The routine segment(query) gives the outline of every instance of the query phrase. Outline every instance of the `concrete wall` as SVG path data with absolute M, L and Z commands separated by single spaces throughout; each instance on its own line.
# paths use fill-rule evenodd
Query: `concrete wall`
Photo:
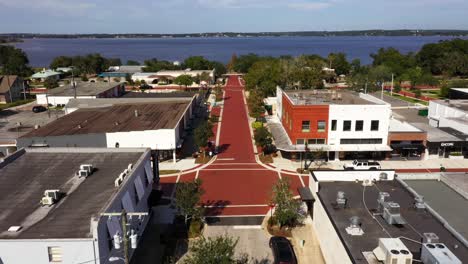
M 378 180 L 383 172 L 387 175 L 387 180 L 393 180 L 395 176 L 395 171 L 391 170 L 371 171 L 358 171 L 360 170 L 354 171 L 355 170 L 345 171 L 331 170 L 329 171 L 313 171 L 310 176 L 310 183 L 315 182 L 314 177 L 318 182 L 325 181 L 352 181 L 359 180 L 357 181 L 370 180 Z
M 107 133 L 105 141 L 108 148 L 114 148 L 117 142 L 120 148 L 138 148 L 142 147 L 154 149 L 166 150 L 170 150 L 176 148 L 176 130 L 172 129 L 159 129 L 161 130 L 141 131 L 125 132 Z
M 328 145 L 340 145 L 340 139 L 356 139 L 371 138 L 375 139 L 380 138 L 382 139 L 382 144 L 376 144 L 379 145 L 386 145 L 388 138 L 389 122 L 391 114 L 391 109 L 389 105 L 330 105 L 329 112 L 330 110 L 328 129 L 329 132 L 328 137 Z M 363 120 L 364 122 L 363 131 L 355 131 L 355 125 L 357 120 Z M 351 131 L 343 131 L 343 121 L 351 119 Z M 371 131 L 371 120 L 379 120 L 379 131 Z M 337 127 L 336 131 L 331 131 L 332 124 L 332 120 L 337 120 Z
M 81 135 L 70 135 L 47 137 L 40 137 L 18 138 L 17 143 L 18 148 L 34 146 L 35 145 L 47 145 L 50 147 L 103 147 L 103 148 L 107 147 L 105 134 L 85 134 Z
M 62 252 L 62 260 L 61 264 L 73 264 L 85 262 L 90 263 L 100 263 L 94 261 L 96 258 L 94 251 L 94 245 L 95 243 L 93 239 L 80 240 L 52 239 L 46 239 L 42 240 L 0 240 L 0 264 L 50 264 L 48 252 L 48 247 L 60 247 Z
M 443 117 L 448 118 L 460 118 L 467 117 L 466 113 L 453 107 L 450 107 L 446 105 L 437 102 L 431 101 L 429 104 L 428 118 L 431 119 L 438 120 Z
M 36 96 L 37 102 L 38 104 L 45 105 L 50 104 L 54 106 L 59 105 L 65 105 L 67 104 L 69 100 L 74 98 L 74 96 L 51 96 L 53 95 L 46 96 L 46 94 L 37 94 Z M 85 99 L 90 99 L 97 98 L 94 96 L 79 96 L 76 98 Z
M 316 193 L 313 194 L 316 200 L 314 204 L 313 211 L 313 225 L 324 259 L 327 264 L 342 264 L 353 263 L 350 258 L 334 227 Z

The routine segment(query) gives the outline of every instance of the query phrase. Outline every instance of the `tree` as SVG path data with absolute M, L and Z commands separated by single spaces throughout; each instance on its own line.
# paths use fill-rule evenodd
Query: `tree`
M 195 241 L 190 249 L 189 253 L 182 263 L 185 264 L 244 264 L 248 262 L 248 257 L 244 254 L 236 258 L 235 249 L 238 243 L 238 238 L 234 239 L 225 235 L 221 235 L 223 236 L 209 237 L 207 238 L 203 237 L 200 239 Z
M 126 66 L 127 65 L 133 66 L 137 66 L 141 65 L 139 61 L 131 60 L 127 60 Z
M 233 72 L 234 70 L 234 68 L 237 62 L 237 58 L 236 54 L 233 54 L 231 58 L 231 59 L 227 65 L 227 69 L 229 72 Z
M 213 126 L 209 121 L 205 120 L 195 129 L 194 134 L 194 139 L 195 143 L 203 154 L 204 157 L 205 153 L 204 149 L 208 146 L 208 142 L 210 138 L 214 136 L 213 130 Z
M 44 81 L 44 87 L 48 89 L 52 89 L 58 87 L 59 87 L 59 85 L 57 81 L 57 80 L 49 78 Z
M 24 77 L 30 76 L 33 73 L 31 68 L 29 66 L 29 61 L 27 55 L 20 49 L 15 48 L 11 46 L 0 45 L 0 73 L 4 75 L 18 75 Z
M 191 85 L 192 85 L 193 81 L 192 77 L 190 75 L 184 74 L 175 78 L 174 83 L 185 86 L 186 88 Z
M 184 68 L 189 68 L 193 70 L 207 70 L 211 68 L 211 64 L 210 61 L 209 61 L 202 56 L 193 56 L 186 58 L 183 63 Z
M 247 98 L 247 102 L 249 110 L 250 116 L 256 118 L 256 119 L 262 116 L 262 115 L 265 111 L 264 105 L 263 98 L 260 91 L 254 90 L 249 93 L 249 97 Z
M 290 188 L 289 178 L 284 178 L 279 180 L 273 187 L 273 196 L 272 201 L 275 205 L 274 219 L 277 221 L 280 227 L 287 226 L 293 227 L 297 224 L 302 221 L 303 217 L 300 212 L 301 201 L 293 199 L 293 194 Z
M 351 68 L 350 64 L 349 63 L 346 58 L 346 54 L 342 53 L 330 53 L 328 56 L 329 63 L 331 67 L 331 68 L 335 69 L 336 74 L 339 75 L 345 74 L 346 75 L 350 72 Z
M 370 54 L 373 59 L 373 66 L 379 66 L 384 65 L 388 67 L 391 73 L 393 73 L 398 76 L 404 73 L 405 70 L 415 66 L 415 59 L 414 54 L 410 53 L 406 55 L 400 53 L 397 49 L 393 48 L 380 48 L 377 53 Z
M 254 133 L 254 139 L 256 143 L 256 145 L 261 147 L 262 149 L 262 151 L 268 146 L 272 144 L 272 141 L 271 134 L 268 130 L 268 129 L 264 127 L 259 127 L 261 128 L 256 129 Z
M 266 59 L 257 62 L 254 64 L 252 66 L 244 77 L 246 84 L 246 88 L 249 90 L 256 90 L 260 91 L 263 95 L 267 96 L 274 95 L 276 91 L 276 87 L 280 84 L 280 76 L 281 74 L 279 62 L 277 59 Z
M 254 64 L 259 61 L 263 59 L 262 58 L 255 54 L 251 53 L 237 57 L 235 62 L 233 65 L 233 70 L 237 72 L 243 73 L 247 73 Z
M 163 70 L 180 70 L 181 68 L 180 66 L 176 65 L 175 65 L 171 62 L 163 60 L 161 60 L 161 61 L 155 58 L 152 59 L 143 61 L 145 66 L 143 69 L 144 72 L 157 72 Z
M 204 191 L 201 186 L 203 182 L 199 179 L 195 179 L 194 181 L 190 182 L 179 182 L 176 184 L 175 199 L 175 205 L 180 215 L 184 216 L 185 220 L 185 224 L 187 225 L 189 219 L 192 219 L 201 217 L 203 213 L 202 208 L 198 206 L 204 193 Z
M 323 80 L 325 77 L 323 70 L 324 64 L 321 60 L 313 59 L 312 60 L 305 56 L 300 56 L 294 60 L 294 66 L 291 73 L 294 83 L 297 84 L 300 89 L 319 89 L 323 88 Z

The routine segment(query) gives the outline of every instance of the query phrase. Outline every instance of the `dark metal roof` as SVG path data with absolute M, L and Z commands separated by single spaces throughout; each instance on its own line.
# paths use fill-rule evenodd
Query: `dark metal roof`
M 21 137 L 37 137 L 56 136 L 81 134 L 104 133 L 138 131 L 164 129 L 174 129 L 190 103 L 189 101 L 179 101 L 177 102 L 143 103 L 139 104 L 117 104 L 110 107 L 81 109 L 71 113 L 41 128 L 32 131 Z M 135 114 L 136 110 L 138 113 L 138 118 Z
M 123 85 L 123 83 L 113 82 L 114 83 L 102 82 L 76 82 L 76 92 L 77 96 L 95 96 L 100 94 L 115 87 Z M 75 92 L 75 88 L 71 84 L 51 89 L 48 90 L 48 96 L 74 96 Z
M 69 152 L 57 152 L 50 150 L 38 152 L 26 152 L 0 169 L 0 239 L 36 239 L 59 238 L 87 238 L 92 237 L 90 224 L 92 217 L 97 217 L 118 190 L 114 185 L 114 181 L 123 170 L 131 163 L 136 164 L 143 154 L 144 150 L 133 151 L 129 150 L 111 151 L 104 149 L 100 151 L 92 152 L 86 149 L 82 150 L 75 149 Z M 39 203 L 44 191 L 49 189 L 60 189 L 61 192 L 68 193 L 58 204 L 50 208 L 46 207 L 42 208 Z M 78 179 L 75 175 L 81 164 L 92 164 L 96 169 L 92 175 L 85 179 Z M 12 226 L 24 226 L 20 232 L 10 232 L 6 231 Z M 42 218 L 41 214 L 45 211 L 46 215 Z
M 0 75 L 0 93 L 5 93 L 10 90 L 11 86 L 13 86 L 18 77 L 19 76 L 13 75 Z
M 456 238 L 431 214 L 424 210 L 417 210 L 413 208 L 414 198 L 400 183 L 395 180 L 393 181 L 383 181 L 377 182 L 374 186 L 366 187 L 362 186 L 362 183 L 348 182 L 320 182 L 320 189 L 318 195 L 326 210 L 335 228 L 355 263 L 367 264 L 367 260 L 363 256 L 362 252 L 371 251 L 377 247 L 379 238 L 389 238 L 376 221 L 378 221 L 393 238 L 404 237 L 418 241 L 422 241 L 420 234 L 428 232 L 436 233 L 439 237 L 441 243 L 445 243 L 450 250 L 463 262 L 468 262 L 468 249 Z M 371 214 L 376 213 L 378 193 L 381 191 L 390 193 L 389 201 L 393 201 L 399 203 L 401 207 L 401 215 L 409 223 L 401 226 L 391 225 L 387 224 L 380 215 L 376 215 L 374 220 Z M 362 236 L 354 236 L 348 235 L 345 229 L 350 225 L 350 218 L 357 215 L 360 219 L 364 233 Z M 347 208 L 344 209 L 335 207 L 337 191 L 344 191 L 347 198 Z M 402 241 L 412 253 L 415 259 L 420 259 L 420 245 L 403 239 Z M 370 212 L 366 210 L 366 206 L 369 208 Z M 456 244 L 459 248 L 454 248 Z

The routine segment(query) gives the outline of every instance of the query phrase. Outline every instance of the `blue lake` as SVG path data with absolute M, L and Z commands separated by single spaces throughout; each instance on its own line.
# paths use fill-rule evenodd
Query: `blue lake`
M 23 43 L 19 43 L 15 46 L 22 49 L 28 54 L 31 66 L 48 66 L 53 58 L 62 55 L 70 56 L 75 55 L 82 55 L 90 53 L 99 53 L 106 57 L 121 58 L 124 63 L 130 59 L 142 62 L 146 59 L 155 58 L 174 61 L 175 60 L 181 61 L 189 56 L 200 55 L 212 60 L 217 60 L 225 63 L 229 61 L 233 53 L 238 55 L 250 53 L 273 56 L 311 54 L 326 56 L 331 52 L 343 52 L 347 54 L 349 59 L 359 58 L 364 65 L 372 61 L 369 55 L 383 47 L 393 47 L 404 53 L 418 51 L 425 43 L 435 43 L 441 40 L 451 39 L 451 37 L 432 36 L 428 37 L 368 37 L 269 37 L 247 38 L 169 38 L 139 39 L 26 39 Z

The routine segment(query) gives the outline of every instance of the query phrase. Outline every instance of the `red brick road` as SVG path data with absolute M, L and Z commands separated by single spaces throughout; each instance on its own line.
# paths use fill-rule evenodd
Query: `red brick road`
M 162 188 L 166 196 L 170 196 L 173 189 L 173 183 L 177 181 L 185 181 L 197 177 L 202 180 L 205 193 L 202 198 L 202 202 L 207 208 L 207 215 L 229 216 L 238 215 L 265 215 L 269 210 L 268 205 L 271 200 L 271 189 L 280 177 L 286 177 L 290 179 L 292 191 L 297 195 L 297 188 L 307 184 L 307 177 L 301 179 L 298 175 L 291 173 L 279 173 L 273 169 L 261 165 L 256 162 L 243 91 L 244 87 L 243 82 L 238 76 L 229 76 L 225 90 L 224 107 L 222 113 L 221 127 L 218 146 L 220 151 L 215 162 L 204 168 L 194 173 L 184 174 L 170 178 L 163 178 L 161 182 L 167 186 Z

